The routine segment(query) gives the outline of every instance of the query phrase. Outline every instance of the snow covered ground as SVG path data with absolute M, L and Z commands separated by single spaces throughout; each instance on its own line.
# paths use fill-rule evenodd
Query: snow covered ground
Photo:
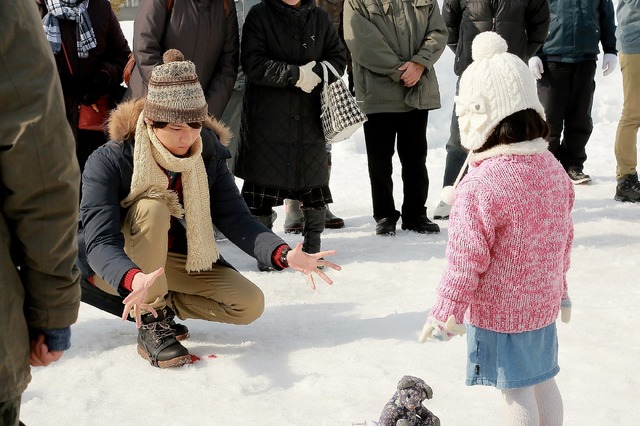
M 425 405 L 440 417 L 444 426 L 500 424 L 503 404 L 500 392 L 490 387 L 465 387 L 464 380 L 466 342 L 460 337 L 446 343 L 417 344 L 417 338 L 445 264 L 444 254 L 447 238 L 447 222 L 439 222 L 443 231 L 437 235 L 421 235 L 399 230 L 395 237 L 375 237 L 362 130 L 350 140 L 334 145 L 331 187 L 335 202 L 331 209 L 346 220 L 346 229 L 325 231 L 322 247 L 339 250 L 333 260 L 343 266 L 342 272 L 329 272 L 336 284 L 311 291 L 302 275 L 294 272 L 258 273 L 253 260 L 226 241 L 220 243 L 220 252 L 267 295 L 265 315 L 250 326 L 231 326 L 192 320 L 184 321 L 192 333 L 185 346 L 203 360 L 179 369 L 161 370 L 152 367 L 136 353 L 136 327 L 82 304 L 78 323 L 73 326 L 72 347 L 54 367 L 33 369 L 33 381 L 23 396 L 22 419 L 27 425 L 129 425 L 152 424 L 191 425 L 350 425 L 377 419 L 401 376 L 408 374 L 423 378 L 434 390 L 434 397 Z M 571 324 L 558 323 L 561 373 L 556 377 L 564 400 L 566 425 L 637 425 L 640 420 L 640 363 L 640 339 L 634 330 L 640 298 L 638 271 L 640 264 L 640 205 L 614 202 L 615 180 L 614 138 L 621 107 L 622 88 L 620 71 L 604 78 L 599 70 L 593 112 L 595 128 L 587 149 L 589 157 L 584 170 L 593 177 L 592 185 L 576 187 L 575 234 L 571 268 L 568 277 L 574 307 Z M 443 108 L 430 114 L 428 136 L 430 149 L 427 162 L 431 180 L 428 208 L 431 217 L 439 198 L 455 81 L 452 71 L 453 54 L 448 49 L 437 64 Z M 284 211 L 280 207 L 274 230 L 292 245 L 302 238 L 282 233 Z M 400 165 L 395 161 L 396 202 L 401 202 Z M 131 22 L 122 24 L 128 37 L 132 36 Z

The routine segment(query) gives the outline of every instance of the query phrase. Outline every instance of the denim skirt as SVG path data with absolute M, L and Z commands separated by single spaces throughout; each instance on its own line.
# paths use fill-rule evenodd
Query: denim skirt
M 553 377 L 559 372 L 558 359 L 558 342 L 555 322 L 543 328 L 527 332 L 510 334 L 506 333 L 501 333 L 467 325 L 467 340 L 468 356 L 466 380 L 466 385 L 482 385 L 493 386 L 499 389 L 504 389 L 526 387 L 541 383 Z

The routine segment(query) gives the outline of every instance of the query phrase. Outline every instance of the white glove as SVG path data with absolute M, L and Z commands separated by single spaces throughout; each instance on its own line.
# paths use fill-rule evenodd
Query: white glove
M 307 93 L 311 93 L 314 88 L 322 81 L 320 77 L 313 71 L 313 67 L 317 64 L 314 60 L 304 65 L 299 67 L 299 72 L 300 74 L 299 79 L 296 83 L 295 86 Z
M 544 69 L 542 61 L 539 57 L 535 56 L 534 56 L 529 59 L 528 64 L 530 70 L 536 79 L 537 80 L 541 79 L 542 73 L 544 73 Z
M 605 53 L 603 57 L 602 68 L 603 72 L 603 76 L 606 76 L 613 72 L 616 67 L 618 62 L 617 55 L 608 53 Z
M 569 323 L 571 318 L 571 313 L 572 303 L 570 299 L 567 294 L 567 297 L 562 299 L 561 304 L 561 321 L 564 323 Z
M 456 319 L 454 315 L 451 315 L 445 323 L 442 322 L 431 316 L 427 320 L 423 328 L 421 335 L 419 339 L 419 343 L 425 343 L 430 338 L 432 338 L 441 341 L 449 341 L 453 336 L 458 335 L 462 336 L 466 333 L 466 329 L 464 325 L 456 323 Z

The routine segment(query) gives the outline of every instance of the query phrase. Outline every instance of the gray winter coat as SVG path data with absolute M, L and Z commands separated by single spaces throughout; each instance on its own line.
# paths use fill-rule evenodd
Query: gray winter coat
M 30 331 L 37 335 L 45 329 L 66 329 L 76 321 L 80 302 L 79 274 L 75 264 L 77 249 L 75 238 L 78 210 L 79 169 L 75 154 L 74 139 L 66 120 L 62 93 L 51 48 L 46 40 L 35 3 L 28 0 L 0 2 L 0 206 L 0 325 L 0 395 L 0 402 L 11 400 L 22 395 L 30 380 Z
M 617 45 L 617 49 L 624 54 L 640 54 L 640 0 L 619 0 L 616 12 L 618 23 L 616 30 Z
M 196 66 L 196 72 L 203 88 L 211 116 L 220 118 L 231 96 L 237 73 L 239 53 L 238 25 L 234 1 L 228 0 L 175 0 L 172 8 L 167 8 L 167 0 L 141 0 L 135 20 L 133 48 L 136 64 L 131 75 L 129 88 L 125 94 L 125 99 L 133 99 L 146 96 L 148 83 L 153 67 L 162 63 L 162 55 L 168 49 L 179 49 L 187 60 L 191 60 Z

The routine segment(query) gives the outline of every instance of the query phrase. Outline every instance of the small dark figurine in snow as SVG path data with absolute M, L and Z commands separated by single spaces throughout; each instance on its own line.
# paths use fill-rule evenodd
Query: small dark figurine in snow
M 440 419 L 422 405 L 422 403 L 425 399 L 431 399 L 433 394 L 432 390 L 422 379 L 411 376 L 403 376 L 399 382 L 395 393 L 383 409 L 379 422 L 379 426 L 440 426 Z

